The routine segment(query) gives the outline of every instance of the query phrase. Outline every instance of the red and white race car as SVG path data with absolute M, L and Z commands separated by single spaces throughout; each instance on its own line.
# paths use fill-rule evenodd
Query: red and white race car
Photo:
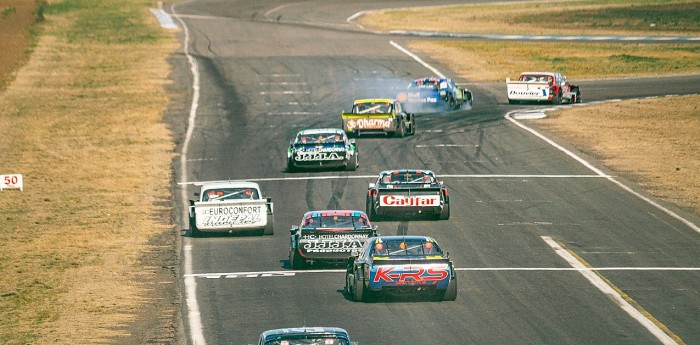
M 564 101 L 571 103 L 581 103 L 581 95 L 579 86 L 570 84 L 562 74 L 555 72 L 522 72 L 517 80 L 513 81 L 508 78 L 506 82 L 508 101 L 511 104 L 522 102 L 548 102 L 554 104 L 560 104 Z
M 409 216 L 433 215 L 438 219 L 448 220 L 450 216 L 450 208 L 448 192 L 443 182 L 439 180 L 431 170 L 405 170 L 394 170 L 382 171 L 375 182 L 369 184 L 366 199 L 366 212 L 372 220 L 385 216 L 396 216 L 400 215 Z

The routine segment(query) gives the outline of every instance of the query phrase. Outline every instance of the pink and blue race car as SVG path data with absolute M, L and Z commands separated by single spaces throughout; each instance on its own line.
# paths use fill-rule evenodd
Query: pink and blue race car
M 417 236 L 380 236 L 367 239 L 359 255 L 350 257 L 346 271 L 345 291 L 356 301 L 371 301 L 378 293 L 393 295 L 421 294 L 444 300 L 455 300 L 457 295 L 457 284 L 454 264 L 433 238 L 426 236 Z

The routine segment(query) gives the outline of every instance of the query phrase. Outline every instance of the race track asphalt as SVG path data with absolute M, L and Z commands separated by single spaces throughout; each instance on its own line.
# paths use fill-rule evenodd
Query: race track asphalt
M 271 236 L 182 236 L 183 316 L 188 344 L 253 344 L 264 329 L 300 326 L 334 326 L 346 328 L 358 344 L 658 344 L 658 335 L 625 311 L 610 293 L 602 292 L 559 255 L 546 239 L 551 239 L 588 264 L 632 304 L 655 318 L 654 324 L 686 344 L 700 343 L 700 278 L 699 233 L 503 117 L 510 110 L 534 107 L 507 105 L 504 84 L 474 84 L 458 79 L 476 94 L 473 109 L 417 115 L 417 134 L 405 138 L 359 137 L 360 167 L 357 171 L 285 172 L 286 149 L 295 132 L 304 128 L 340 126 L 340 113 L 357 98 L 391 96 L 415 78 L 429 75 L 428 69 L 390 44 L 390 39 L 400 45 L 405 38 L 360 32 L 345 20 L 363 9 L 423 5 L 427 1 L 244 1 L 202 0 L 179 3 L 174 9 L 188 28 L 188 52 L 197 65 L 199 90 L 192 90 L 193 75 L 184 52 L 173 57 L 173 81 L 181 96 L 172 103 L 169 117 L 185 157 L 175 161 L 180 225 L 188 228 L 182 191 L 190 199 L 195 189 L 191 182 L 234 179 L 256 180 L 275 204 L 275 234 Z M 343 293 L 344 267 L 324 266 L 301 272 L 288 267 L 289 230 L 307 210 L 319 209 L 364 209 L 365 194 L 372 175 L 389 168 L 428 168 L 443 176 L 451 197 L 452 217 L 445 221 L 403 219 L 377 222 L 382 235 L 421 234 L 436 237 L 458 267 L 459 293 L 454 303 L 402 299 L 381 299 L 374 303 L 356 303 Z M 700 76 L 580 82 L 585 102 L 674 94 L 700 93 Z M 661 203 L 692 223 L 700 224 L 699 216 Z M 427 57 L 420 57 L 447 76 L 453 73 Z M 190 137 L 185 128 L 190 118 L 194 119 Z M 621 183 L 640 189 L 619 176 Z

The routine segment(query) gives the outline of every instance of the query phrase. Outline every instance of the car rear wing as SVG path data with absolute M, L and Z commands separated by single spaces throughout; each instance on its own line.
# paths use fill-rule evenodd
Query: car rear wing
M 438 255 L 434 256 L 427 256 L 423 258 L 400 258 L 380 256 L 375 256 L 373 262 L 373 266 L 388 265 L 407 265 L 414 266 L 427 265 L 444 264 L 448 264 L 451 262 L 449 258 Z

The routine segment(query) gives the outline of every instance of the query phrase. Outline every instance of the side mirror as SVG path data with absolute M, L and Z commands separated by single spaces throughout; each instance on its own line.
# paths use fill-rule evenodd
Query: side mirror
M 355 143 L 356 145 L 356 141 L 353 137 L 353 139 L 349 139 L 349 143 L 354 145 Z
M 290 230 L 290 234 L 292 235 L 296 235 L 299 229 L 299 227 L 297 226 L 292 226 Z
M 376 187 L 376 184 L 374 183 L 369 183 L 368 188 L 371 189 Z

